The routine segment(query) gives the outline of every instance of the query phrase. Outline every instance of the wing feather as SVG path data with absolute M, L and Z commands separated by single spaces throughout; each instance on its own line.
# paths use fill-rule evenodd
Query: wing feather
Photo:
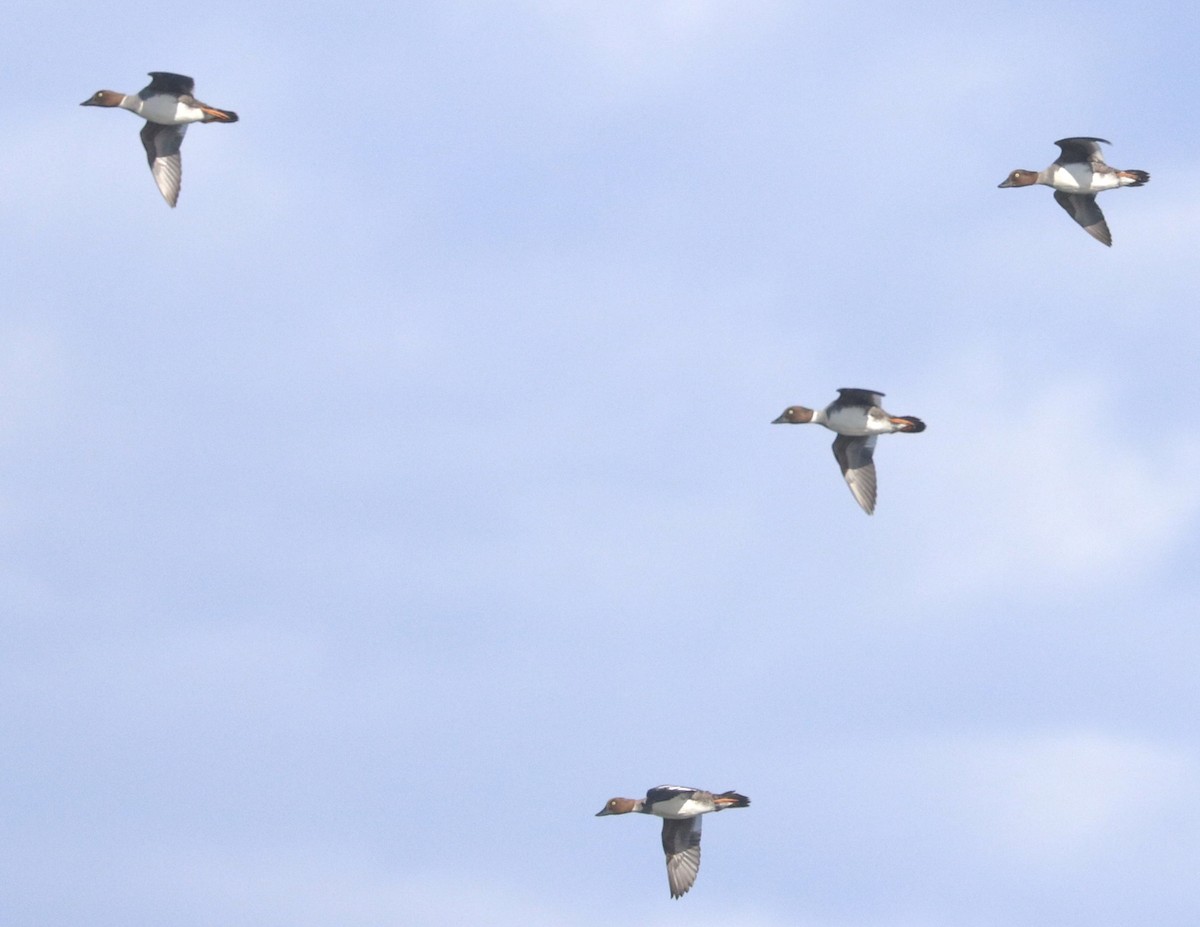
M 1056 163 L 1065 164 L 1083 162 L 1090 162 L 1104 164 L 1103 155 L 1099 144 L 1112 145 L 1108 140 L 1092 137 L 1073 137 L 1059 140 L 1054 143 L 1060 148 L 1061 153 Z
M 880 405 L 885 394 L 872 390 L 856 388 L 843 388 L 838 390 L 840 401 L 849 405 L 862 405 L 873 406 Z
M 181 187 L 181 163 L 180 148 L 186 131 L 187 125 L 163 125 L 147 121 L 140 134 L 154 180 L 164 198 L 170 206 L 175 208 Z
M 666 819 L 663 824 L 662 839 L 666 860 L 669 884 L 672 898 L 679 898 L 691 888 L 697 876 L 700 863 L 701 817 L 698 815 L 692 818 L 680 819 Z
M 1083 229 L 1106 246 L 1111 246 L 1112 238 L 1104 216 L 1097 203 L 1095 194 L 1074 194 L 1056 190 L 1053 197 Z
M 150 94 L 162 93 L 188 95 L 194 93 L 194 78 L 169 72 L 148 72 L 152 80 L 143 92 Z
M 853 496 L 867 514 L 873 514 L 876 501 L 876 475 L 873 456 L 877 435 L 855 436 L 839 435 L 832 444 L 833 452 Z

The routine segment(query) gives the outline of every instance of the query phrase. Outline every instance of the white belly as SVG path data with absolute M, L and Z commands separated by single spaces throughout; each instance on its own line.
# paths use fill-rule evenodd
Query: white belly
M 197 108 L 180 103 L 176 98 L 159 94 L 142 101 L 138 113 L 149 121 L 159 124 L 168 125 L 175 125 L 198 122 L 203 119 L 204 113 Z
M 1115 188 L 1120 185 L 1119 179 L 1115 173 L 1095 173 L 1088 164 L 1072 164 L 1070 165 L 1056 165 L 1051 180 L 1051 185 L 1054 189 L 1069 193 L 1089 194 Z
M 829 414 L 825 423 L 826 427 L 840 434 L 852 436 L 862 436 L 871 433 L 865 409 L 860 408 L 855 409 L 841 409 Z
M 672 819 L 679 819 L 690 818 L 711 810 L 710 806 L 697 802 L 691 798 L 681 796 L 666 802 L 655 803 L 654 813 L 661 817 Z

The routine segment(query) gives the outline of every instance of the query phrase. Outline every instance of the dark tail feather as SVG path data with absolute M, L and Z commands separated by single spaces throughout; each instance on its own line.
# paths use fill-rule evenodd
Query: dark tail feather
M 734 791 L 727 791 L 714 796 L 714 801 L 720 811 L 729 808 L 735 808 L 746 807 L 751 803 L 749 798 Z
M 900 430 L 906 433 L 918 433 L 924 431 L 926 427 L 925 423 L 919 418 L 912 416 L 896 416 L 892 420 L 905 425 Z
M 1138 170 L 1124 170 L 1119 173 L 1125 177 L 1132 177 L 1135 182 L 1125 185 L 1134 187 L 1143 185 L 1150 181 L 1150 174 L 1144 171 Z

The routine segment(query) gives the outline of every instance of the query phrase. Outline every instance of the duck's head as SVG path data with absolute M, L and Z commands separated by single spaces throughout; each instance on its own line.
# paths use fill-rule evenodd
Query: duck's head
M 601 811 L 596 814 L 596 816 L 603 816 L 629 813 L 636 810 L 637 802 L 632 799 L 616 797 L 609 800 Z
M 1018 187 L 1036 184 L 1038 177 L 1038 173 L 1033 171 L 1018 169 L 1012 171 L 1006 179 L 997 186 L 1001 188 Z
M 814 413 L 812 409 L 801 406 L 790 406 L 776 419 L 771 423 L 775 424 L 784 423 L 798 424 L 809 423 L 812 421 Z
M 79 105 L 83 106 L 120 107 L 125 95 L 111 90 L 99 90 L 91 97 Z

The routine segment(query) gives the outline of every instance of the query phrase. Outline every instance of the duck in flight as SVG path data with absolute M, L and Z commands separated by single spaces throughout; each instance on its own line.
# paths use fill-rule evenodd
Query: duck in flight
M 188 124 L 198 122 L 237 122 L 239 116 L 234 112 L 219 109 L 198 101 L 193 95 L 194 81 L 189 77 L 167 72 L 149 72 L 151 83 L 134 95 L 102 89 L 80 105 L 124 108 L 147 120 L 140 135 L 154 179 L 163 197 L 171 207 L 176 207 L 181 185 L 181 166 L 180 149 Z
M 833 444 L 833 452 L 853 496 L 867 514 L 873 514 L 876 502 L 876 477 L 873 455 L 878 434 L 900 432 L 917 433 L 927 428 L 921 419 L 911 416 L 893 416 L 881 407 L 882 393 L 864 389 L 844 388 L 838 390 L 839 397 L 825 408 L 816 410 L 801 406 L 789 406 L 773 423 L 794 424 L 818 423 L 838 434 Z
M 663 818 L 662 841 L 665 854 L 670 891 L 673 899 L 678 899 L 691 888 L 696 878 L 700 863 L 701 815 L 706 813 L 749 806 L 750 799 L 734 791 L 718 793 L 678 786 L 664 785 L 648 790 L 645 799 L 611 798 L 596 816 L 616 815 L 634 812 L 654 815 Z
M 1071 137 L 1054 142 L 1062 151 L 1058 159 L 1042 171 L 1013 170 L 998 188 L 1019 187 L 1040 184 L 1053 187 L 1055 201 L 1086 231 L 1103 244 L 1111 247 L 1112 238 L 1104 216 L 1096 202 L 1096 194 L 1123 186 L 1142 186 L 1150 180 L 1150 174 L 1141 170 L 1116 170 L 1105 163 L 1099 145 L 1111 143 L 1103 139 L 1090 137 Z

